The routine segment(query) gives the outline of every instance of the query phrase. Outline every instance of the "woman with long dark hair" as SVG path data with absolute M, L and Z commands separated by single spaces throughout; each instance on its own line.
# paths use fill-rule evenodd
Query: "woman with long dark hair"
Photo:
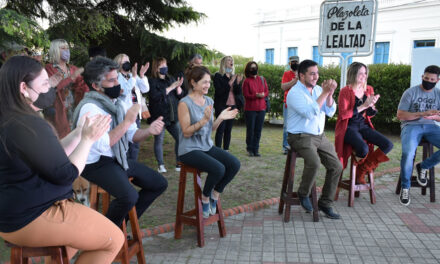
M 52 126 L 36 113 L 37 108 L 32 105 L 40 95 L 47 92 L 50 86 L 48 75 L 39 62 L 29 57 L 17 56 L 8 60 L 2 67 L 0 73 L 0 237 L 14 244 L 30 247 L 54 246 L 66 245 L 69 258 L 79 249 L 83 250 L 75 263 L 111 263 L 121 247 L 124 240 L 121 230 L 103 215 L 96 211 L 73 201 L 72 183 L 83 170 L 90 148 L 103 134 L 109 127 L 111 117 L 99 115 L 90 118 L 84 117 L 78 127 L 59 142 Z

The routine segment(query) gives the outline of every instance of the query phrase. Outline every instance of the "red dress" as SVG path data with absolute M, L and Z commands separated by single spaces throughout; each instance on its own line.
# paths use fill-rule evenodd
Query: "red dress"
M 59 82 L 56 89 L 56 98 L 54 103 L 55 113 L 53 124 L 57 132 L 60 139 L 66 136 L 71 130 L 70 124 L 70 120 L 68 120 L 68 108 L 72 107 L 73 108 L 81 101 L 85 93 L 89 91 L 88 87 L 80 74 L 74 81 L 69 77 L 79 68 L 73 65 L 68 65 L 70 70 L 70 75 L 66 78 Z M 47 63 L 45 68 L 50 78 L 54 74 L 58 73 L 58 69 L 50 63 Z M 73 102 L 71 103 L 67 102 L 66 100 L 70 92 L 72 93 L 73 97 Z
M 353 91 L 350 86 L 346 86 L 340 90 L 338 101 L 338 107 L 339 111 L 335 131 L 335 147 L 338 157 L 345 170 L 348 160 L 352 152 L 352 147 L 348 144 L 344 144 L 344 139 L 348 124 L 349 120 L 353 115 L 353 111 L 355 103 L 355 95 Z M 365 94 L 366 96 L 374 95 L 374 91 L 373 87 L 368 85 Z M 373 130 L 374 128 L 371 121 L 371 117 L 364 115 L 365 121 Z M 373 145 L 369 144 L 370 150 Z

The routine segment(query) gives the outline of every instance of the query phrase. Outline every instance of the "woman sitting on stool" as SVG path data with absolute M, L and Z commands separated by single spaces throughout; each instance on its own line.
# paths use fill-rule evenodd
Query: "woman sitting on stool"
M 212 130 L 216 130 L 222 121 L 232 119 L 237 115 L 238 109 L 231 110 L 229 107 L 222 111 L 215 122 L 213 116 L 213 100 L 209 97 L 205 96 L 208 92 L 210 85 L 210 72 L 206 67 L 200 66 L 195 66 L 186 74 L 190 93 L 180 100 L 178 107 L 178 117 L 180 125 L 178 154 L 181 161 L 185 164 L 191 166 L 208 173 L 208 175 L 202 193 L 203 218 L 208 218 L 210 214 L 214 215 L 216 211 L 217 200 L 227 184 L 232 180 L 239 170 L 240 166 L 239 160 L 228 152 L 214 146 L 211 137 Z
M 337 154 L 345 169 L 348 159 L 354 147 L 359 166 L 356 171 L 356 183 L 361 184 L 365 184 L 365 174 L 370 171 L 375 169 L 382 162 L 390 160 L 386 155 L 393 147 L 393 143 L 383 135 L 375 130 L 372 124 L 371 119 L 377 112 L 375 105 L 381 95 L 374 95 L 373 87 L 367 86 L 368 70 L 367 66 L 359 62 L 355 62 L 350 65 L 347 74 L 347 86 L 341 89 L 338 98 L 339 112 L 335 132 L 335 146 Z M 369 144 L 377 145 L 379 147 L 374 151 L 369 152 Z

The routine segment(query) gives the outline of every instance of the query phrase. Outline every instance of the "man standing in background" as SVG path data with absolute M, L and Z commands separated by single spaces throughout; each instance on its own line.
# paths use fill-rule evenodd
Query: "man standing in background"
M 290 70 L 285 72 L 284 73 L 282 79 L 281 87 L 284 92 L 283 109 L 283 118 L 284 122 L 283 129 L 283 140 L 282 144 L 283 150 L 284 155 L 286 155 L 290 149 L 290 147 L 287 140 L 287 116 L 288 114 L 287 109 L 286 98 L 289 91 L 297 82 L 298 80 L 298 76 L 297 72 L 299 63 L 299 57 L 297 56 L 292 56 L 290 57 L 289 58 L 289 62 Z

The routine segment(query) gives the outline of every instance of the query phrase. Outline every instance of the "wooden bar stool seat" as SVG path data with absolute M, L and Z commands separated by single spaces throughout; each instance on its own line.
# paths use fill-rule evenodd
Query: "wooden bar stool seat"
M 360 191 L 369 191 L 371 204 L 376 204 L 376 196 L 374 186 L 374 175 L 372 170 L 368 172 L 368 182 L 365 184 L 356 184 L 356 169 L 359 164 L 356 160 L 355 153 L 351 153 L 350 174 L 350 178 L 345 180 L 343 178 L 343 171 L 341 174 L 339 181 L 338 186 L 335 197 L 335 202 L 339 197 L 339 192 L 340 188 L 348 190 L 349 194 L 348 203 L 349 208 L 354 206 L 354 197 L 360 197 Z
M 200 175 L 201 171 L 197 169 L 181 163 L 179 163 L 181 167 L 180 174 L 178 196 L 176 215 L 175 232 L 175 239 L 181 238 L 184 224 L 197 227 L 197 239 L 199 247 L 204 247 L 205 243 L 204 236 L 204 226 L 217 222 L 220 235 L 220 237 L 226 237 L 226 232 L 220 198 L 217 200 L 217 210 L 215 215 L 212 215 L 208 218 L 203 218 L 202 202 L 201 197 L 202 193 L 201 186 L 201 179 Z M 185 212 L 184 209 L 184 204 L 187 173 L 193 173 L 194 194 L 195 208 Z
M 120 262 L 123 264 L 129 264 L 132 257 L 136 254 L 138 263 L 146 264 L 142 242 L 142 234 L 139 226 L 138 219 L 135 206 L 128 213 L 131 226 L 132 236 L 131 238 L 128 238 L 127 228 L 125 219 L 121 226 L 125 239 L 125 241 L 119 253 L 115 258 L 114 262 Z M 101 194 L 102 202 L 102 214 L 106 214 L 108 210 L 110 203 L 110 194 L 106 191 L 100 187 L 95 184 L 90 183 L 90 207 L 98 211 L 99 207 L 99 197 Z M 132 178 L 129 178 L 130 182 L 132 181 Z
M 10 258 L 11 264 L 28 264 L 31 257 L 40 257 L 47 256 L 51 257 L 52 263 L 63 264 L 69 264 L 69 260 L 67 254 L 66 246 L 35 247 L 26 247 L 13 244 L 5 241 L 6 246 L 11 248 L 11 254 Z
M 413 175 L 412 175 L 410 179 L 411 183 L 411 187 L 420 187 L 421 189 L 421 193 L 422 195 L 426 195 L 426 191 L 428 187 L 429 188 L 430 194 L 430 202 L 435 202 L 435 169 L 434 167 L 430 169 L 429 170 L 429 179 L 427 184 L 428 185 L 423 187 L 418 184 L 417 180 L 417 176 Z M 423 152 L 423 160 L 424 160 L 432 156 L 434 152 L 433 149 L 433 145 L 429 142 L 422 138 L 421 143 L 420 141 L 419 146 L 422 146 Z M 395 193 L 400 195 L 401 187 L 401 178 L 399 174 L 398 184 L 397 182 L 397 184 Z M 414 156 L 413 165 L 413 169 L 414 167 L 414 163 L 416 155 Z
M 292 205 L 300 205 L 299 197 L 297 192 L 293 192 L 293 189 L 295 174 L 296 159 L 301 157 L 296 151 L 291 148 L 287 155 L 284 174 L 283 180 L 280 197 L 279 208 L 278 213 L 282 215 L 284 210 L 284 222 L 290 222 L 290 209 Z M 319 221 L 316 183 L 313 184 L 310 196 L 311 198 L 313 210 L 313 222 L 318 222 Z

